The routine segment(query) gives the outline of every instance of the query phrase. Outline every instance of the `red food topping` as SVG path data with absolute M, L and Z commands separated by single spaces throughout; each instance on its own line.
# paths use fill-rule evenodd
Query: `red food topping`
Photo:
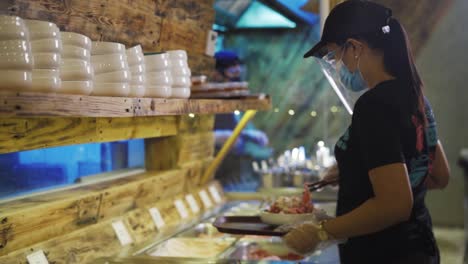
M 267 251 L 262 249 L 255 249 L 251 251 L 250 251 L 247 256 L 248 260 L 290 260 L 294 261 L 297 260 L 301 260 L 305 257 L 292 253 L 288 253 L 287 255 L 282 256 L 278 256 L 271 254 Z
M 279 197 L 270 207 L 269 212 L 272 213 L 297 214 L 313 213 L 314 208 L 311 202 L 311 195 L 306 185 L 304 185 L 304 191 L 302 197 Z

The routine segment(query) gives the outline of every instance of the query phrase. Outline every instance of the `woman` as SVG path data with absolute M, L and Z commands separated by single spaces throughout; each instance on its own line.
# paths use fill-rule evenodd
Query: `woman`
M 440 263 L 439 254 L 432 230 L 431 218 L 424 202 L 427 189 L 445 189 L 449 180 L 449 167 L 441 144 L 438 140 L 432 111 L 423 94 L 423 84 L 415 66 L 406 34 L 400 23 L 391 16 L 391 10 L 372 2 L 360 0 L 349 0 L 335 7 L 327 19 L 321 41 L 305 55 L 321 58 L 336 74 L 335 86 L 343 86 L 354 92 L 367 90 L 355 103 L 351 126 L 337 144 L 335 150 L 338 166 L 339 173 L 328 175 L 328 179 L 339 176 L 339 192 L 336 218 L 316 224 L 305 223 L 291 230 L 284 238 L 287 245 L 301 253 L 312 252 L 320 242 L 331 240 L 347 240 L 340 248 L 341 263 L 413 263 Z M 333 78 L 333 74 L 328 74 L 329 80 Z

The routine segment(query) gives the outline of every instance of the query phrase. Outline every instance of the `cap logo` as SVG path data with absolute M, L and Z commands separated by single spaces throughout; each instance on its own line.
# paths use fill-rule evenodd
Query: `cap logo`
M 389 25 L 385 25 L 387 26 L 382 27 L 382 32 L 385 34 L 389 34 L 391 31 L 391 29 Z

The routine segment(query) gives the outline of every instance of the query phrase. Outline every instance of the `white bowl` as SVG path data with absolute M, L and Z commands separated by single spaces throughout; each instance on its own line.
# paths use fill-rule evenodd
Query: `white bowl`
M 89 81 L 93 80 L 94 76 L 94 73 L 92 68 L 91 65 L 82 65 L 74 66 L 62 65 L 60 68 L 60 74 L 62 81 Z
M 53 23 L 45 21 L 35 20 L 25 20 L 26 25 L 28 29 L 29 33 L 30 40 L 36 40 L 49 38 L 53 38 L 60 39 L 60 31 L 58 27 Z
M 34 69 L 33 68 L 32 73 L 33 80 L 37 79 L 41 79 L 46 78 L 46 79 L 59 78 L 60 76 L 60 71 L 55 69 Z
M 170 60 L 171 62 L 171 67 L 180 67 L 187 68 L 189 67 L 187 62 L 186 60 L 178 59 L 172 59 Z
M 129 95 L 130 91 L 130 85 L 127 83 L 102 83 L 96 82 L 95 81 L 93 90 L 92 95 L 101 96 L 118 96 L 125 97 Z
M 102 63 L 92 63 L 92 65 L 94 69 L 95 75 L 105 73 L 119 71 L 128 71 L 129 69 L 127 63 L 124 61 L 114 61 L 116 62 Z
M 173 87 L 182 87 L 180 88 L 186 87 L 190 87 L 191 85 L 191 81 L 190 77 L 184 76 L 176 76 L 172 78 L 173 80 Z
M 141 65 L 139 64 L 144 64 L 144 57 L 143 55 L 139 55 L 127 54 L 127 59 L 130 66 Z
M 167 51 L 171 59 L 181 59 L 187 61 L 188 58 L 187 53 L 185 50 L 170 50 L 172 51 Z
M 189 77 L 191 76 L 191 72 L 190 68 L 186 67 L 172 67 L 171 70 L 172 76 L 185 76 Z
M 144 85 L 132 85 L 131 83 L 130 92 L 129 96 L 132 97 L 143 97 L 145 94 L 145 90 L 146 90 Z
M 0 25 L 7 24 L 19 24 L 24 25 L 24 20 L 21 18 L 17 16 L 14 16 L 0 15 Z
M 131 84 L 136 85 L 142 85 L 146 83 L 146 76 L 145 74 L 137 75 L 132 74 L 131 77 Z
M 24 53 L 29 52 L 31 51 L 29 42 L 25 40 L 6 40 L 4 41 L 0 41 L 0 53 L 12 53 L 10 52 L 19 53 Z
M 58 53 L 62 52 L 62 44 L 60 40 L 56 38 L 52 38 L 48 39 L 43 39 L 31 41 L 31 51 L 34 53 L 50 52 L 54 53 Z
M 186 99 L 190 98 L 191 92 L 190 88 L 189 87 L 181 88 L 174 88 L 173 86 L 172 91 L 171 99 L 172 98 Z
M 96 55 L 92 55 L 91 58 L 91 62 L 96 63 L 110 63 L 122 61 L 127 62 L 127 58 L 125 54 L 121 54 L 118 53 L 114 54 Z
M 120 43 L 112 42 L 98 42 L 100 41 L 95 42 L 93 41 L 92 43 L 91 54 L 94 55 L 114 54 L 119 53 L 124 53 L 125 55 L 125 45 Z
M 72 67 L 77 66 L 81 66 L 83 67 L 91 65 L 90 61 L 78 59 L 74 59 L 62 58 L 61 61 L 61 66 L 68 66 Z
M 163 54 L 146 55 L 144 59 L 145 59 L 145 63 L 146 71 L 150 72 L 151 71 L 160 71 L 167 70 L 171 67 L 170 61 L 167 54 L 165 53 L 161 53 Z
M 32 86 L 31 87 L 31 91 L 38 92 L 54 92 L 61 88 L 61 80 L 59 77 L 55 78 L 35 78 L 33 74 Z
M 132 74 L 141 74 L 145 73 L 145 64 L 141 64 L 137 65 L 134 65 L 129 67 L 129 69 Z
M 61 58 L 60 53 L 35 53 L 34 55 L 33 53 L 34 67 L 36 69 L 58 69 L 60 65 L 60 62 Z
M 29 52 L 23 53 L 16 53 L 12 52 L 10 53 L 1 53 L 0 56 L 0 69 L 9 70 L 29 70 L 29 71 L 33 69 L 33 59 Z
M 84 48 L 73 46 L 68 45 L 64 45 L 63 48 L 62 54 L 62 58 L 75 59 L 79 59 L 89 61 L 91 56 L 89 50 Z
M 95 83 L 96 82 L 102 82 L 117 83 L 126 82 L 126 83 L 130 82 L 132 77 L 130 71 L 126 70 L 121 70 L 123 71 L 117 71 L 104 73 L 96 74 L 94 78 Z
M 56 91 L 58 92 L 56 93 L 69 94 L 88 95 L 92 93 L 93 89 L 93 82 L 91 81 L 62 81 L 62 85 L 60 89 Z
M 148 85 L 146 86 L 145 97 L 162 98 L 167 98 L 171 97 L 172 93 L 172 89 L 171 86 L 156 86 Z
M 86 49 L 90 51 L 91 49 L 91 39 L 88 37 L 84 35 L 72 32 L 62 32 L 60 33 L 63 45 L 67 45 L 79 47 Z
M 171 86 L 173 85 L 173 81 L 172 76 L 169 75 L 165 76 L 151 76 L 147 74 L 146 76 L 146 80 L 148 84 L 155 86 Z
M 26 28 L 22 29 L 9 29 L 11 28 L 5 29 L 5 27 L 4 26 L 0 26 L 0 39 L 1 41 L 10 40 L 24 40 L 29 41 L 29 34 L 27 29 Z
M 136 55 L 141 56 L 143 55 L 143 51 L 141 45 L 137 45 L 133 47 L 127 49 L 126 52 L 127 56 L 130 55 Z
M 165 71 L 160 71 L 146 72 L 147 79 L 148 78 L 163 78 L 167 76 L 173 77 L 171 71 L 167 70 Z
M 56 24 L 47 21 L 37 20 L 31 20 L 27 19 L 25 20 L 24 20 L 27 27 L 32 30 L 41 31 L 47 31 L 54 32 L 59 31 L 59 29 Z
M 262 221 L 263 222 L 267 224 L 276 225 L 280 225 L 297 223 L 307 221 L 316 221 L 315 214 L 311 213 L 305 214 L 284 214 L 270 213 L 266 211 L 262 211 L 261 213 L 260 211 L 260 217 Z
M 0 88 L 1 90 L 18 91 L 26 91 L 31 89 L 32 83 L 32 75 L 31 71 L 26 71 L 6 70 L 0 70 Z

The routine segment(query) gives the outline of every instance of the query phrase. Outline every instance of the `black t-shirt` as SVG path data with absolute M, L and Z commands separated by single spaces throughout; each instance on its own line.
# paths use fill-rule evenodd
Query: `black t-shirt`
M 414 108 L 409 100 L 410 86 L 395 79 L 381 83 L 361 96 L 355 106 L 351 125 L 336 145 L 335 151 L 340 173 L 337 215 L 343 215 L 358 207 L 374 195 L 368 172 L 374 168 L 395 163 L 406 163 L 413 192 L 414 204 L 410 220 L 390 227 L 377 233 L 358 237 L 349 238 L 347 243 L 340 245 L 340 255 L 342 263 L 386 263 L 416 251 L 423 252 L 429 255 L 436 255 L 438 251 L 433 235 L 431 219 L 424 200 L 427 189 L 423 184 L 426 177 L 431 170 L 437 141 L 437 136 L 434 119 L 431 108 L 426 100 L 425 111 L 427 122 L 421 121 L 416 117 Z

